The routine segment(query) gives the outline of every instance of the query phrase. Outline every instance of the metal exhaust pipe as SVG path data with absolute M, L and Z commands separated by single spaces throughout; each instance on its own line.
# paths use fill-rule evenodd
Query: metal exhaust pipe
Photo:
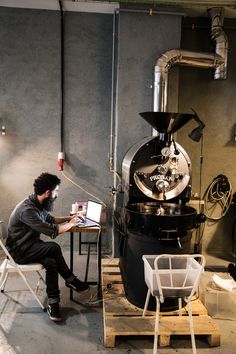
M 223 9 L 219 8 L 213 8 L 209 10 L 212 21 L 212 37 L 216 42 L 216 49 L 215 53 L 205 53 L 174 49 L 166 52 L 156 61 L 154 77 L 154 88 L 153 111 L 156 112 L 167 112 L 168 83 L 168 76 L 170 68 L 176 65 L 190 66 L 209 69 L 214 68 L 215 70 L 214 79 L 226 79 L 227 75 L 228 42 L 227 37 L 222 28 L 224 16 L 223 15 Z M 153 135 L 156 135 L 156 130 L 153 130 Z
M 211 31 L 211 36 L 216 42 L 216 47 L 215 52 L 223 58 L 224 62 L 216 68 L 214 76 L 214 79 L 226 79 L 227 77 L 227 73 L 228 47 L 228 39 L 223 29 L 224 13 L 224 9 L 222 8 L 212 8 L 208 10 L 208 12 L 212 20 Z

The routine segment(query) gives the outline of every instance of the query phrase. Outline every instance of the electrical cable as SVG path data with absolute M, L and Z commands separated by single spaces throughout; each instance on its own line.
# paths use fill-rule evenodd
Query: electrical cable
M 200 158 L 199 177 L 199 196 L 198 211 L 201 215 L 202 211 L 201 205 L 202 199 L 202 180 L 203 154 L 203 133 L 200 139 L 201 143 L 200 148 Z M 200 252 L 201 244 L 203 238 L 205 227 L 205 223 L 203 224 L 200 223 L 196 231 L 196 239 L 194 247 L 195 247 L 197 252 Z M 195 113 L 196 115 L 196 112 L 192 109 Z
M 113 170 L 110 170 L 110 172 L 111 172 L 118 177 L 119 181 L 121 181 L 122 180 L 120 175 L 117 171 Z
M 107 288 L 107 286 L 103 286 L 102 289 L 103 293 L 110 294 L 112 294 L 113 296 L 110 295 L 109 297 L 109 301 L 112 300 L 113 300 L 124 297 L 123 296 L 123 291 L 119 291 L 121 292 L 117 294 L 114 292 L 117 292 L 117 288 L 116 291 L 113 291 L 112 288 L 110 289 Z M 82 304 L 86 306 L 91 305 L 95 305 L 100 303 L 103 302 L 103 298 L 97 298 L 97 296 L 99 293 L 99 291 L 98 290 L 95 294 L 91 295 L 89 299 Z
M 61 154 L 58 160 L 60 164 L 59 169 L 65 178 L 71 182 L 73 184 L 82 190 L 87 194 L 91 196 L 102 203 L 106 208 L 107 206 L 104 202 L 94 195 L 90 193 L 82 187 L 77 184 L 68 177 L 67 177 L 63 171 L 64 149 L 64 96 L 64 15 L 62 1 L 58 0 L 60 9 L 61 23 L 61 79 L 60 83 L 61 83 L 60 87 L 61 93 L 61 109 L 60 130 L 60 143 L 61 149 L 59 154 Z
M 202 193 L 202 173 L 203 157 L 203 136 L 202 134 L 201 140 L 200 157 L 200 163 L 199 180 L 199 212 L 201 211 L 201 207 Z
M 60 82 L 61 102 L 61 110 L 60 129 L 60 151 L 63 152 L 64 152 L 64 14 L 63 10 L 62 1 L 60 0 L 59 1 L 61 24 L 61 50 L 61 73 Z
M 65 175 L 64 171 L 61 171 L 61 174 L 69 181 L 74 185 L 85 192 L 87 194 L 91 196 L 102 203 L 106 208 L 107 206 L 102 200 L 91 193 L 90 193 L 82 187 L 72 180 L 67 176 Z
M 218 175 L 210 184 L 207 189 L 204 195 L 205 207 L 205 215 L 209 220 L 218 221 L 224 217 L 228 211 L 231 204 L 232 194 L 232 189 L 231 184 L 226 176 L 222 175 Z
M 65 178 L 71 182 L 73 184 L 82 190 L 87 194 L 91 196 L 102 203 L 106 208 L 107 206 L 104 202 L 94 195 L 90 193 L 82 187 L 77 184 L 64 174 L 63 170 L 64 150 L 64 114 L 65 116 L 64 107 L 64 55 L 64 15 L 62 1 L 58 0 L 60 9 L 61 23 L 61 79 L 60 83 L 61 97 L 61 109 L 60 130 L 60 143 L 61 149 L 59 154 L 61 154 L 59 158 L 58 156 L 59 169 Z
M 90 298 L 83 303 L 83 305 L 87 306 L 91 305 L 95 305 L 103 302 L 104 298 L 105 297 L 97 297 L 100 295 L 101 291 L 105 294 L 110 294 L 109 299 L 110 300 L 118 299 L 119 298 L 123 297 L 123 290 L 116 287 L 115 288 L 112 288 L 112 284 L 107 283 L 106 285 L 102 285 L 94 294 L 91 294 Z M 112 264 L 114 258 L 108 255 L 105 255 L 104 259 L 105 258 L 111 259 L 110 260 L 110 262 L 107 262 L 107 265 Z

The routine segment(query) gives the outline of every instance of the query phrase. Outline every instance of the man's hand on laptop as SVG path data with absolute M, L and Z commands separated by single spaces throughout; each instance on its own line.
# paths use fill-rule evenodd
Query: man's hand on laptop
M 79 215 L 75 215 L 75 217 L 74 215 L 70 221 L 70 223 L 72 227 L 75 226 L 80 222 L 84 220 L 84 219 L 83 217 Z
M 80 218 L 80 222 L 82 222 L 86 219 L 85 218 L 82 214 L 81 212 L 77 212 L 76 216 Z

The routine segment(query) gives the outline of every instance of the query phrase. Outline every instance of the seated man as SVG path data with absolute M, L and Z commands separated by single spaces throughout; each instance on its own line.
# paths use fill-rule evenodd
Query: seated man
M 19 203 L 13 211 L 10 217 L 8 227 L 8 235 L 6 245 L 10 253 L 18 264 L 25 264 L 33 262 L 41 263 L 46 268 L 46 290 L 48 298 L 48 304 L 47 311 L 51 320 L 56 321 L 62 321 L 59 304 L 60 299 L 59 295 L 58 276 L 59 273 L 65 281 L 66 286 L 76 291 L 81 292 L 88 290 L 89 286 L 85 283 L 80 281 L 71 271 L 68 267 L 64 259 L 60 246 L 55 242 L 45 242 L 39 238 L 41 233 L 54 239 L 60 234 L 65 232 L 77 224 L 81 219 L 77 216 L 53 217 L 50 213 L 54 202 L 57 197 L 60 183 L 60 179 L 55 175 L 47 173 L 43 173 L 34 180 L 34 193 Z

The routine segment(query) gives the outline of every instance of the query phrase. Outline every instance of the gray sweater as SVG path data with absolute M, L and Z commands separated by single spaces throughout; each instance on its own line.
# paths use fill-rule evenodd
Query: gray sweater
M 6 246 L 13 257 L 17 258 L 25 253 L 30 246 L 36 241 L 40 239 L 40 234 L 42 233 L 54 239 L 58 234 L 58 226 L 54 222 L 54 217 L 52 216 L 44 209 L 42 207 L 34 195 L 30 195 L 30 196 L 22 201 L 16 206 L 11 215 L 9 219 L 8 230 L 8 236 L 6 242 Z

